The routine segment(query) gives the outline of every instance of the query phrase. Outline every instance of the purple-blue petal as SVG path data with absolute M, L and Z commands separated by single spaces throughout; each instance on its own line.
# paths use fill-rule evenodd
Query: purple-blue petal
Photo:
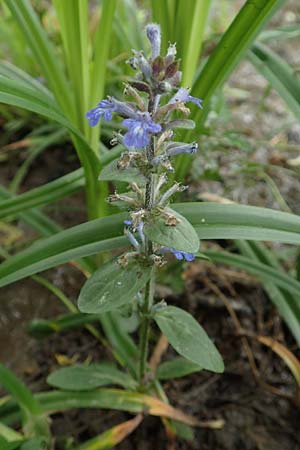
M 128 118 L 123 120 L 122 124 L 127 128 L 128 128 L 128 132 L 124 136 L 124 144 L 129 147 L 133 147 L 142 148 L 147 146 L 150 142 L 150 134 L 155 134 L 161 131 L 161 126 L 152 121 L 149 113 L 145 113 L 141 114 L 137 114 L 136 118 Z
M 150 138 L 146 131 L 137 132 L 134 130 L 129 130 L 124 136 L 124 144 L 128 147 L 144 148 L 144 147 L 148 146 L 150 142 Z
M 90 126 L 92 127 L 97 125 L 100 119 L 101 115 L 101 110 L 97 107 L 96 107 L 86 113 L 85 117 L 88 119 L 89 123 Z
M 176 259 L 181 260 L 183 260 L 184 256 L 182 252 L 178 251 L 177 251 L 173 249 L 172 252 L 176 258 Z
M 161 247 L 160 252 L 163 253 L 170 252 L 177 258 L 175 259 L 181 260 L 185 259 L 188 262 L 190 262 L 194 260 L 195 259 L 195 255 L 192 253 L 185 252 L 177 250 L 173 248 L 165 247 Z
M 189 95 L 190 90 L 182 87 L 180 88 L 179 88 L 176 94 L 172 97 L 168 103 L 168 104 L 172 104 L 177 102 L 181 102 L 183 103 L 188 102 L 192 102 L 198 106 L 200 108 L 202 108 L 202 100 L 193 96 Z
M 88 120 L 89 121 L 89 125 L 92 127 L 96 126 L 102 116 L 104 120 L 108 121 L 112 120 L 112 114 L 114 111 L 114 104 L 110 101 L 105 99 L 101 101 L 100 101 L 96 107 L 88 111 L 85 116 Z
M 189 94 L 187 102 L 188 101 L 193 102 L 195 104 L 200 108 L 202 109 L 203 107 L 202 103 L 202 99 L 197 98 L 190 95 Z
M 147 122 L 145 127 L 146 127 L 148 132 L 155 134 L 159 133 L 162 129 L 161 125 L 156 123 L 151 120 L 148 122 Z
M 190 262 L 194 260 L 195 259 L 195 255 L 192 253 L 184 253 L 184 257 L 186 261 Z

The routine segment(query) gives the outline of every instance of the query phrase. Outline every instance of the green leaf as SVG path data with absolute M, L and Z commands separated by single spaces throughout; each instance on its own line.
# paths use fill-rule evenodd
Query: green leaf
M 60 30 L 68 73 L 75 95 L 73 95 L 75 101 L 76 111 L 76 122 L 80 130 L 83 130 L 85 125 L 87 125 L 86 121 L 82 120 L 84 114 L 88 109 L 89 79 L 89 67 L 88 36 L 88 4 L 87 0 L 83 0 L 79 2 L 64 2 L 53 0 L 53 4 L 55 8 Z
M 262 277 L 261 278 L 263 286 L 269 297 L 276 307 L 280 316 L 281 316 L 290 330 L 299 346 L 300 344 L 300 313 L 298 305 L 299 304 L 298 295 L 294 295 L 277 286 L 273 281 L 269 280 L 269 277 L 263 278 L 263 272 L 261 272 Z M 272 267 L 282 273 L 286 273 L 277 259 L 275 254 L 263 244 L 257 242 L 237 241 L 235 243 L 240 251 L 244 256 Z
M 53 391 L 36 394 L 35 397 L 39 402 L 45 414 L 52 414 L 76 408 L 93 408 L 111 409 L 131 412 L 132 413 L 144 413 L 146 410 L 148 414 L 160 417 L 167 417 L 192 425 L 196 423 L 195 419 L 188 417 L 168 404 L 161 401 L 155 397 L 140 393 L 126 390 L 105 388 L 100 388 L 93 391 L 82 392 L 70 391 Z M 6 405 L 0 407 L 0 420 L 6 423 L 10 423 L 19 419 L 20 415 L 18 405 L 12 401 L 8 401 Z
M 275 241 L 289 243 L 300 243 L 300 217 L 294 214 L 284 213 L 279 211 L 263 208 L 245 205 L 230 204 L 224 205 L 209 202 L 201 203 L 189 203 L 176 204 L 172 206 L 187 218 L 195 228 L 200 239 L 239 239 L 256 240 Z
M 188 8 L 181 1 L 181 6 L 183 9 L 183 13 L 187 18 L 188 22 L 187 26 L 184 26 L 184 30 L 185 36 L 183 54 L 181 55 L 182 61 L 182 71 L 183 75 L 182 84 L 184 86 L 191 86 L 193 82 L 197 66 L 200 56 L 203 39 L 208 17 L 212 2 L 211 0 L 195 0 L 193 11 L 190 11 L 190 4 Z
M 13 17 L 16 21 L 39 66 L 49 85 L 53 91 L 61 107 L 71 115 L 74 111 L 74 105 L 71 93 L 63 71 L 62 66 L 55 53 L 53 47 L 41 25 L 39 20 L 31 4 L 28 0 L 19 0 L 17 3 L 12 0 L 4 0 L 10 10 Z
M 61 227 L 54 222 L 41 212 L 37 210 L 32 210 L 25 212 L 20 212 L 18 215 L 19 218 L 34 229 L 36 231 L 44 236 L 50 236 L 61 231 Z M 13 195 L 3 187 L 0 185 L 0 199 L 4 201 L 4 200 L 13 198 Z
M 87 281 L 84 285 L 80 293 L 78 301 L 78 307 L 81 312 L 94 314 L 110 311 L 116 309 L 125 304 L 129 304 L 134 298 L 137 293 L 143 288 L 150 277 L 151 267 L 141 267 L 135 264 L 130 264 L 127 268 L 121 267 L 116 260 L 107 263 L 98 269 Z
M 155 314 L 154 319 L 162 332 L 167 338 L 169 342 L 179 354 L 198 365 L 204 369 L 219 373 L 223 372 L 224 366 L 222 358 L 215 346 L 199 323 L 187 312 L 179 308 L 172 306 L 167 306 Z
M 98 181 L 97 178 L 101 165 L 98 157 L 79 130 L 62 114 L 52 96 L 28 87 L 26 83 L 13 79 L 9 79 L 0 75 L 0 102 L 11 105 L 20 107 L 44 116 L 57 122 L 68 129 L 71 134 L 74 145 L 81 163 L 83 165 L 86 184 L 86 189 L 88 205 L 88 209 L 90 216 L 94 217 L 98 213 L 103 213 L 106 204 L 100 201 L 105 195 L 106 186 Z
M 22 434 L 7 426 L 0 422 L 0 445 L 2 442 L 2 440 L 6 442 L 12 442 L 21 441 L 23 440 L 23 436 Z
M 115 448 L 117 444 L 123 441 L 129 434 L 133 432 L 143 419 L 142 415 L 138 415 L 133 418 L 125 422 L 119 424 L 105 431 L 98 436 L 93 438 L 86 441 L 78 447 L 73 450 L 107 450 L 111 448 Z
M 104 97 L 105 91 L 105 84 L 107 80 L 106 70 L 107 72 L 107 64 L 109 57 L 109 51 L 111 47 L 112 40 L 113 20 L 117 2 L 119 9 L 120 5 L 116 0 L 103 0 L 101 3 L 102 8 L 95 35 L 93 46 L 93 60 L 91 66 L 91 77 L 89 97 L 89 106 L 94 108 L 95 102 Z M 97 149 L 99 141 L 99 125 L 90 129 L 92 147 Z
M 18 271 L 22 278 L 66 262 L 73 259 L 97 253 L 99 251 L 107 251 L 118 248 L 127 243 L 123 235 L 123 221 L 117 222 L 114 216 L 109 217 L 85 223 L 56 234 L 46 239 L 39 240 L 26 250 L 18 254 L 18 258 L 9 258 L 2 266 L 12 261 L 15 273 L 8 277 L 13 281 L 11 277 L 15 277 Z M 123 214 L 123 220 L 127 217 Z M 9 266 L 7 269 L 10 272 Z
M 114 160 L 103 168 L 99 176 L 99 180 L 105 181 L 109 181 L 114 180 L 112 181 L 135 182 L 141 184 L 145 183 L 146 179 L 140 173 L 138 169 L 134 168 L 129 168 L 122 170 L 118 169 L 117 165 L 118 159 Z
M 48 384 L 59 389 L 74 391 L 89 391 L 103 386 L 112 385 L 118 385 L 128 389 L 136 389 L 136 383 L 131 376 L 119 370 L 111 364 L 107 363 L 100 363 L 102 364 L 78 365 L 70 367 L 61 368 L 49 375 L 47 379 Z
M 294 295 L 299 296 L 300 288 L 300 282 L 288 275 L 280 271 L 260 262 L 255 261 L 243 256 L 222 251 L 207 250 L 205 253 L 212 261 L 221 263 L 228 264 L 238 267 L 260 278 L 266 278 L 273 283 L 278 286 Z M 298 305 L 299 314 L 300 312 L 300 306 Z
M 179 222 L 174 226 L 166 225 L 166 220 L 161 216 L 154 216 L 150 222 L 144 225 L 144 232 L 147 237 L 154 242 L 167 247 L 176 249 L 183 252 L 194 253 L 198 251 L 200 243 L 196 232 L 193 227 L 188 221 L 187 219 L 180 214 L 168 208 L 167 211 L 174 216 Z
M 268 29 L 262 31 L 259 36 L 259 41 L 273 41 L 276 39 L 281 41 L 281 42 L 287 39 L 291 39 L 299 37 L 300 33 L 299 23 L 294 23 L 290 25 L 281 26 L 277 28 L 269 28 L 268 26 Z
M 32 336 L 36 338 L 43 338 L 55 333 L 69 330 L 80 327 L 84 325 L 92 323 L 100 320 L 101 316 L 94 314 L 73 313 L 71 314 L 64 315 L 54 319 L 49 320 L 41 319 L 35 319 L 30 322 L 28 329 L 28 333 Z
M 122 326 L 122 323 L 119 319 L 119 313 L 116 309 L 113 313 L 108 312 L 101 315 L 101 324 L 106 336 L 109 341 L 111 345 L 117 352 L 123 362 L 123 366 L 127 368 L 132 375 L 136 376 L 137 372 L 137 367 L 136 363 L 138 356 L 138 349 L 132 338 Z
M 1 436 L 0 438 L 0 446 L 1 450 L 14 450 L 19 449 L 21 444 L 24 441 L 8 442 L 4 439 Z
M 40 437 L 36 437 L 25 442 L 21 445 L 20 450 L 45 450 L 48 448 L 44 439 Z
M 180 357 L 177 357 L 169 361 L 164 362 L 160 364 L 156 373 L 157 378 L 161 380 L 173 379 L 183 377 L 192 373 L 197 372 L 202 370 L 202 367 L 195 363 L 184 358 Z
M 126 246 L 127 241 L 123 234 L 124 227 L 123 222 L 126 218 L 126 214 L 118 214 L 84 223 L 60 232 L 55 235 L 37 242 L 25 250 L 15 255 L 0 265 L 0 286 L 4 286 L 10 283 L 74 259 L 94 254 L 101 251 L 109 251 Z M 214 203 L 191 202 L 184 204 L 174 204 L 172 208 L 184 215 L 195 228 L 200 239 L 240 239 L 274 241 L 296 244 L 300 244 L 300 217 L 296 215 L 258 207 L 239 205 L 225 205 Z
M 48 204 L 71 194 L 81 189 L 84 185 L 83 170 L 78 168 L 77 170 L 55 180 L 17 196 L 8 199 L 0 203 L 0 218 L 3 218 L 9 215 L 17 214 L 31 208 L 34 208 L 39 206 Z
M 9 391 L 18 403 L 22 412 L 23 420 L 23 427 L 27 436 L 41 436 L 45 438 L 47 442 L 50 442 L 50 434 L 49 425 L 47 419 L 43 414 L 40 405 L 29 390 L 11 371 L 7 369 L 4 365 L 0 364 L 0 384 L 8 391 Z
M 26 72 L 18 67 L 7 61 L 0 60 L 0 74 L 7 78 L 12 79 L 18 80 L 24 82 L 30 88 L 41 92 L 47 95 L 47 96 L 51 95 L 50 91 L 46 88 L 44 84 L 43 84 L 35 78 L 31 76 Z
M 193 93 L 203 99 L 207 103 L 208 100 L 215 91 L 226 79 L 240 60 L 246 50 L 251 44 L 263 26 L 280 6 L 284 3 L 284 0 L 247 0 L 239 12 L 235 17 L 233 22 L 224 34 L 210 57 L 207 61 L 197 80 L 193 89 Z
M 251 49 L 247 57 L 257 70 L 265 77 L 280 96 L 298 120 L 300 117 L 300 82 L 297 78 L 292 67 L 278 55 L 263 45 L 259 44 L 255 44 Z
M 247 0 L 235 18 L 218 43 L 213 52 L 207 60 L 196 80 L 192 89 L 192 95 L 203 99 L 204 105 L 204 111 L 196 110 L 192 117 L 198 126 L 205 121 L 209 110 L 209 103 L 211 98 L 222 85 L 229 77 L 237 65 L 264 25 L 272 16 L 280 6 L 282 6 L 285 0 Z M 181 155 L 177 158 L 176 167 L 176 175 L 177 179 L 183 179 L 187 172 L 191 163 L 191 158 Z M 187 135 L 184 140 L 187 140 Z

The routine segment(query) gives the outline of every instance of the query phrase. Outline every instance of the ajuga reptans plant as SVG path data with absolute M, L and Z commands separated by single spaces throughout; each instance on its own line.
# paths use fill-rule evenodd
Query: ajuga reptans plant
M 185 358 L 205 369 L 219 372 L 223 371 L 223 362 L 216 348 L 196 320 L 186 312 L 179 308 L 167 305 L 164 301 L 156 303 L 154 297 L 156 272 L 167 263 L 167 259 L 173 256 L 179 260 L 188 261 L 194 260 L 199 249 L 199 239 L 192 225 L 181 215 L 170 207 L 170 202 L 173 195 L 188 188 L 176 182 L 170 185 L 167 175 L 174 172 L 173 161 L 176 156 L 184 153 L 193 155 L 197 150 L 198 146 L 196 142 L 186 143 L 176 141 L 176 128 L 195 128 L 195 123 L 187 118 L 190 112 L 188 106 L 191 102 L 202 108 L 201 100 L 192 96 L 188 88 L 180 86 L 181 74 L 174 44 L 170 45 L 165 56 L 161 56 L 160 51 L 161 36 L 159 25 L 151 24 L 145 29 L 151 45 L 151 55 L 147 58 L 142 51 L 133 51 L 133 55 L 128 62 L 137 75 L 127 82 L 124 93 L 127 100 L 123 101 L 110 97 L 99 102 L 97 106 L 85 114 L 91 126 L 96 126 L 100 120 L 109 121 L 116 115 L 122 118 L 122 131 L 115 133 L 112 142 L 123 145 L 125 150 L 119 159 L 105 168 L 105 177 L 128 182 L 130 189 L 125 193 L 116 192 L 108 197 L 109 202 L 125 209 L 127 213 L 124 222 L 124 232 L 128 239 L 131 248 L 116 259 L 105 264 L 87 281 L 80 294 L 79 307 L 82 312 L 91 313 L 104 313 L 130 304 L 137 309 L 140 319 L 139 348 L 139 357 L 136 363 L 136 375 L 140 386 L 146 386 L 149 379 L 147 365 L 149 336 L 151 321 L 155 321 L 172 346 Z

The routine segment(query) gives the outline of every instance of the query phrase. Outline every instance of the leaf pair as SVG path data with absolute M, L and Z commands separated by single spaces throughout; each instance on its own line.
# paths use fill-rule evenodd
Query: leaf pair
M 108 263 L 100 268 L 86 283 L 80 293 L 78 304 L 81 311 L 87 313 L 102 313 L 116 309 L 123 305 L 131 303 L 134 297 L 145 285 L 150 278 L 151 271 L 151 267 L 142 267 L 135 264 L 125 268 L 120 266 L 116 261 Z M 191 315 L 179 308 L 168 306 L 154 313 L 154 319 L 165 336 L 177 352 L 192 362 L 199 365 L 201 368 L 218 372 L 222 372 L 224 368 L 222 359 L 214 345 L 203 329 Z

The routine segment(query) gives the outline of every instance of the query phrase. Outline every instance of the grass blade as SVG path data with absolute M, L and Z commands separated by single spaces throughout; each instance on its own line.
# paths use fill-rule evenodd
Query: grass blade
M 154 397 L 141 393 L 118 389 L 101 388 L 90 392 L 77 392 L 55 391 L 40 393 L 35 396 L 45 414 L 53 414 L 75 408 L 91 408 L 112 409 L 131 412 L 135 414 L 147 412 L 149 414 L 154 416 L 171 418 L 193 426 L 197 426 L 198 420 L 169 405 Z M 12 420 L 16 420 L 19 415 L 18 411 L 18 407 L 14 402 L 10 402 L 0 408 L 0 420 L 6 424 Z
M 130 434 L 137 428 L 143 419 L 142 414 L 139 414 L 132 419 L 115 426 L 106 431 L 100 435 L 86 442 L 75 449 L 76 450 L 105 450 L 110 448 L 114 448 L 117 444 L 121 442 Z
M 295 74 L 291 66 L 279 56 L 269 49 L 261 44 L 255 44 L 248 53 L 248 58 L 257 70 L 262 74 L 281 97 L 291 111 L 298 120 L 300 117 L 300 83 Z
M 239 268 L 257 277 L 261 280 L 267 280 L 267 281 L 299 298 L 300 284 L 297 280 L 269 266 L 240 255 L 232 254 L 228 252 L 207 250 L 204 254 L 207 256 L 214 262 L 226 264 Z M 300 302 L 295 307 L 294 313 L 300 318 Z
M 62 1 L 58 0 L 52 0 L 57 14 L 60 27 L 67 66 L 69 78 L 71 81 L 74 92 L 76 119 L 76 123 L 79 129 L 83 132 L 87 130 L 88 125 L 84 119 L 84 114 L 88 108 L 89 78 L 88 43 L 88 5 L 87 0 L 83 0 L 76 2 L 69 0 Z
M 297 310 L 299 302 L 298 297 L 280 288 L 275 284 L 267 279 L 262 280 L 264 288 L 270 299 L 276 307 L 280 315 L 284 320 L 298 344 L 300 345 L 300 318 Z M 272 267 L 277 270 L 283 271 L 283 269 L 271 251 L 258 242 L 236 241 L 235 243 L 242 254 L 247 257 Z
M 198 66 L 204 34 L 208 16 L 211 6 L 211 0 L 196 0 L 193 11 L 190 11 L 189 8 L 185 7 L 186 11 L 189 15 L 188 19 L 190 24 L 185 29 L 186 36 L 185 39 L 185 44 L 182 56 L 182 82 L 183 86 L 192 86 L 197 66 Z
M 28 209 L 46 205 L 50 203 L 65 197 L 81 189 L 84 185 L 83 170 L 78 168 L 77 170 L 46 184 L 14 197 L 5 200 L 0 203 L 0 220 L 10 215 L 14 215 L 25 211 Z
M 122 213 L 84 223 L 63 231 L 47 239 L 37 242 L 27 249 L 12 257 L 0 266 L 0 287 L 12 282 L 74 259 L 94 254 L 103 251 L 108 251 L 128 245 L 123 233 L 123 222 L 127 215 Z M 174 204 L 172 208 L 185 216 L 195 228 L 200 239 L 222 239 L 226 238 L 237 239 L 244 238 L 256 240 L 277 241 L 296 244 L 300 242 L 300 216 L 263 208 L 241 205 L 225 205 L 214 203 L 190 203 L 185 204 Z
M 54 222 L 41 212 L 37 210 L 31 210 L 23 213 L 19 213 L 18 216 L 22 220 L 43 236 L 50 236 L 61 231 L 61 227 Z M 0 199 L 5 201 L 5 200 L 13 198 L 12 194 L 10 193 L 4 188 L 0 185 Z
M 204 103 L 204 111 L 195 111 L 193 118 L 198 125 L 202 124 L 209 110 L 209 102 L 212 96 L 221 85 L 226 81 L 253 41 L 263 26 L 283 3 L 286 0 L 247 0 L 239 12 L 230 26 L 224 34 L 212 54 L 209 58 L 195 81 L 192 91 L 193 95 L 203 99 Z M 177 178 L 183 179 L 191 164 L 191 159 L 182 154 L 177 160 L 176 169 Z
M 105 203 L 98 200 L 100 194 L 105 198 L 106 184 L 103 182 L 101 183 L 97 180 L 101 167 L 100 161 L 86 140 L 80 132 L 61 112 L 56 104 L 55 100 L 51 96 L 44 93 L 38 92 L 28 87 L 25 83 L 18 80 L 9 79 L 0 75 L 0 102 L 23 108 L 37 113 L 57 122 L 68 129 L 71 135 L 80 160 L 83 166 L 85 175 L 88 210 L 91 217 L 96 217 L 105 213 Z
M 4 0 L 10 10 L 12 15 L 18 24 L 26 40 L 48 83 L 62 109 L 67 113 L 69 117 L 73 117 L 74 113 L 74 106 L 72 100 L 71 93 L 60 63 L 48 38 L 41 25 L 37 16 L 28 0 L 20 0 L 16 2 L 12 0 Z
M 205 105 L 215 91 L 228 77 L 237 64 L 243 56 L 263 26 L 284 2 L 284 0 L 247 0 L 246 2 L 226 32 L 225 32 L 213 53 L 208 60 L 195 83 L 193 89 L 193 93 L 204 100 Z
M 0 383 L 4 388 L 10 392 L 17 402 L 22 412 L 23 420 L 23 425 L 26 435 L 31 436 L 41 436 L 45 437 L 46 441 L 50 442 L 50 432 L 48 422 L 46 418 L 43 414 L 43 412 L 38 401 L 22 382 L 17 378 L 16 378 L 14 374 L 1 364 L 0 365 Z
M 89 108 L 94 107 L 96 103 L 102 99 L 104 95 L 105 82 L 106 78 L 107 64 L 111 39 L 112 27 L 113 19 L 116 7 L 116 0 L 103 0 L 102 3 L 101 17 L 99 21 L 93 45 L 93 58 L 91 68 L 91 79 L 88 103 Z M 90 141 L 92 148 L 97 149 L 99 137 L 99 126 L 90 129 Z

